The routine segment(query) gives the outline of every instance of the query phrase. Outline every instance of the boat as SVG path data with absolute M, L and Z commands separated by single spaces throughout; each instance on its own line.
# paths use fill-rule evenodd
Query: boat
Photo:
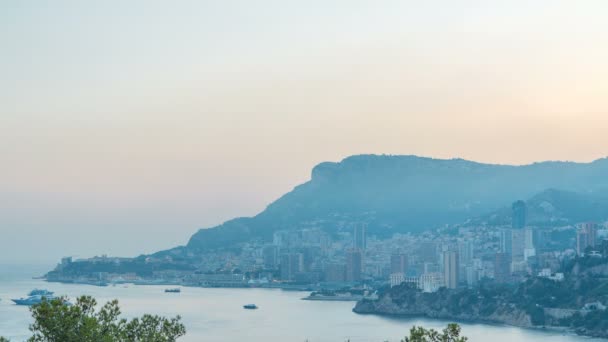
M 48 300 L 49 301 L 54 299 L 56 297 L 50 296 L 34 295 L 26 298 L 12 299 L 12 300 L 16 305 L 20 305 L 29 306 L 39 304 L 44 300 Z
M 257 305 L 255 304 L 247 304 L 242 307 L 245 309 L 258 309 Z
M 54 292 L 46 290 L 47 289 L 34 289 L 28 293 L 28 296 L 51 296 L 55 293 Z
M 168 289 L 165 289 L 165 292 L 168 293 L 180 293 L 181 291 L 181 289 L 179 288 L 172 288 Z
M 42 296 L 44 295 L 33 295 L 26 298 L 12 299 L 12 300 L 16 305 L 29 306 L 40 304 L 44 301 L 51 301 L 56 299 L 60 299 L 63 305 L 70 306 L 74 305 L 65 297 L 56 297 L 52 295 Z

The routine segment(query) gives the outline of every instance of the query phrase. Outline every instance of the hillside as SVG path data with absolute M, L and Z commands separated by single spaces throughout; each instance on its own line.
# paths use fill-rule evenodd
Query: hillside
M 237 218 L 216 227 L 200 230 L 192 236 L 187 246 L 190 250 L 201 250 L 220 247 L 228 247 L 236 243 L 256 239 L 270 240 L 275 230 L 295 228 L 313 223 L 332 233 L 344 227 L 348 227 L 349 222 L 364 221 L 368 223 L 368 233 L 387 236 L 395 232 L 417 231 L 445 224 L 460 223 L 467 219 L 500 209 L 515 200 L 529 198 L 548 189 L 558 189 L 571 192 L 586 193 L 608 190 L 608 159 L 602 159 L 589 163 L 557 162 L 544 162 L 521 166 L 485 164 L 459 159 L 444 160 L 413 156 L 357 155 L 345 159 L 338 163 L 328 162 L 322 163 L 313 168 L 310 181 L 300 185 L 271 204 L 261 213 L 251 218 Z

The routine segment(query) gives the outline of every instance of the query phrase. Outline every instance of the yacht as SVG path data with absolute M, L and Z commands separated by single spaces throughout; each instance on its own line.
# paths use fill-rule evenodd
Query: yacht
M 257 305 L 255 304 L 247 304 L 242 307 L 245 309 L 258 309 Z
M 172 288 L 168 289 L 165 289 L 165 292 L 168 293 L 180 293 L 181 291 L 181 289 L 179 288 Z
M 29 306 L 39 304 L 44 300 L 51 300 L 55 298 L 52 296 L 33 295 L 26 298 L 14 299 L 11 300 L 16 304 L 19 305 Z
M 57 298 L 53 296 L 54 292 L 44 289 L 33 289 L 28 293 L 28 297 L 16 299 L 12 299 L 13 302 L 18 305 L 24 305 L 29 306 L 39 304 L 44 300 L 48 300 L 49 301 Z

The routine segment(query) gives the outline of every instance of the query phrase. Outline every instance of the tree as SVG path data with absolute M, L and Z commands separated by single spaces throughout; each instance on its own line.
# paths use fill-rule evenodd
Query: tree
M 33 335 L 27 342 L 174 342 L 185 333 L 185 327 L 180 321 L 180 316 L 170 319 L 146 314 L 140 318 L 136 318 L 129 321 L 119 317 L 121 313 L 116 299 L 103 305 L 97 312 L 96 308 L 97 304 L 95 299 L 89 296 L 78 297 L 76 304 L 70 306 L 64 298 L 58 298 L 32 306 L 31 311 L 34 321 L 30 326 Z
M 410 336 L 405 338 L 400 342 L 466 342 L 468 337 L 460 336 L 461 329 L 459 325 L 454 323 L 450 323 L 441 333 L 433 329 L 427 329 L 420 327 L 413 326 L 410 331 Z

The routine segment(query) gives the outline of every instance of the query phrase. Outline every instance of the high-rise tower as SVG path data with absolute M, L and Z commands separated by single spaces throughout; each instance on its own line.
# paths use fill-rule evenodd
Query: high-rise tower
M 524 201 L 518 200 L 512 204 L 512 228 L 517 229 L 522 229 L 526 226 L 527 207 Z

